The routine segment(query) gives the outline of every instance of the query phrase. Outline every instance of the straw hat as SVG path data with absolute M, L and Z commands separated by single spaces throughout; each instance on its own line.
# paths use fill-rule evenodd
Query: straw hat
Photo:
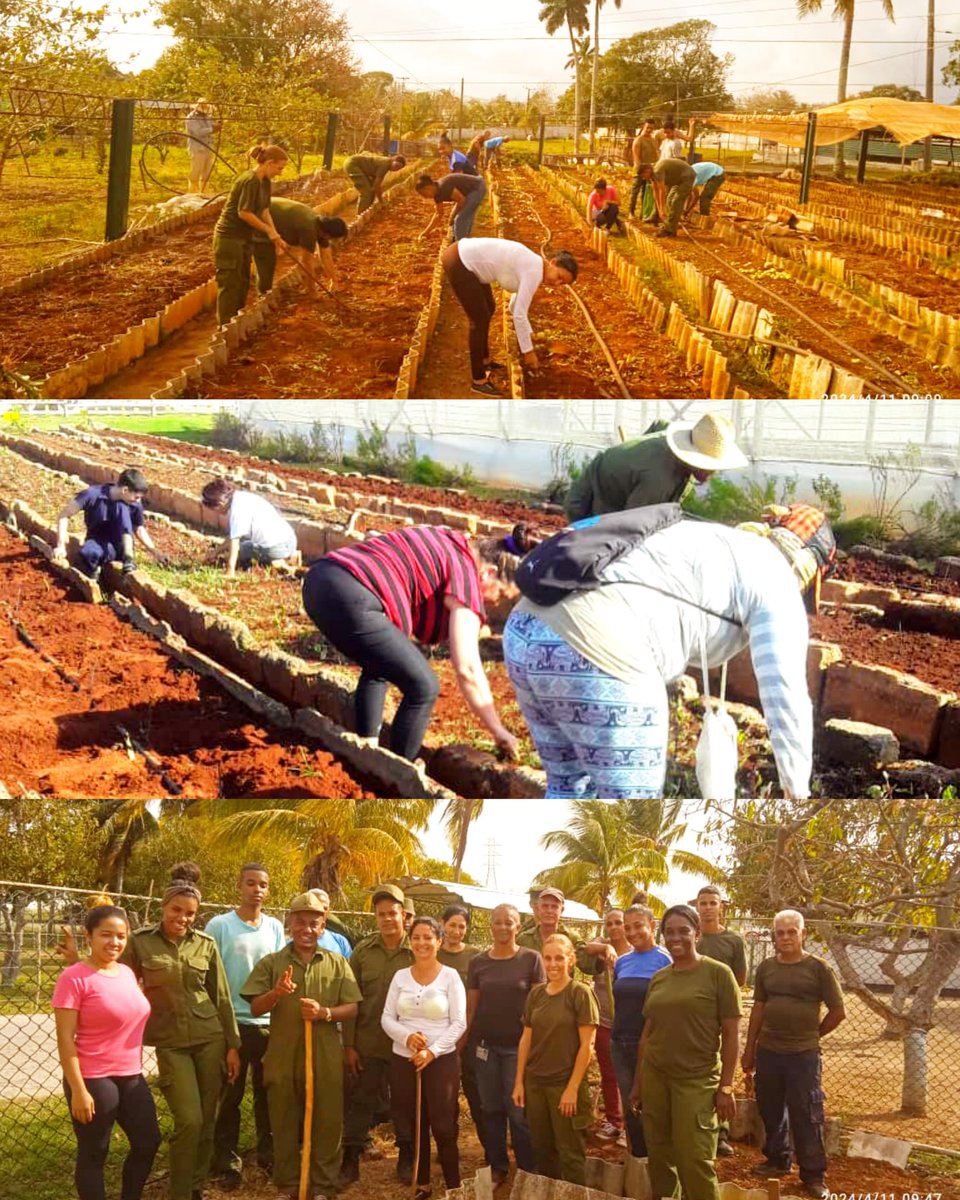
M 681 461 L 694 469 L 712 472 L 746 467 L 750 462 L 736 444 L 733 425 L 725 416 L 707 413 L 696 422 L 679 420 L 671 423 L 666 431 L 666 441 L 672 453 Z
M 206 112 L 210 109 L 210 101 L 206 98 L 200 97 L 195 104 L 195 110 Z

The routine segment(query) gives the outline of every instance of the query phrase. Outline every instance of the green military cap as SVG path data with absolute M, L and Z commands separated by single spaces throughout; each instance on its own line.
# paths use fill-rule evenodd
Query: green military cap
M 416 915 L 416 911 L 413 899 L 410 897 L 404 897 L 403 902 L 403 907 L 405 912 L 412 915 Z
M 305 892 L 295 897 L 289 906 L 289 912 L 306 911 L 325 913 L 327 910 L 318 896 L 312 892 Z
M 403 905 L 405 898 L 403 891 L 395 885 L 387 883 L 377 885 L 372 895 L 371 904 L 375 905 L 380 898 L 388 898 Z

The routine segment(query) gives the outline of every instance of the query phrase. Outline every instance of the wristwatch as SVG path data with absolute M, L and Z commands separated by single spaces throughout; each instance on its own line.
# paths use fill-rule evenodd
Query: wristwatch
M 734 1093 L 734 1088 L 729 1085 L 725 1085 L 718 1088 L 719 1093 L 725 1095 L 732 1096 Z
M 332 1019 L 332 1010 L 330 1007 L 326 1007 L 325 1011 L 326 1011 L 325 1021 L 329 1023 Z

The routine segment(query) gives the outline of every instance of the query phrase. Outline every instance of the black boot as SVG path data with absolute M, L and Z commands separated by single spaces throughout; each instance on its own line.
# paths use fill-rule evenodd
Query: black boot
M 356 1146 L 348 1146 L 344 1148 L 342 1164 L 337 1187 L 342 1190 L 360 1179 L 360 1162 L 361 1148 Z
M 398 1156 L 396 1170 L 397 1180 L 403 1184 L 408 1185 L 412 1182 L 413 1162 L 413 1148 L 412 1143 L 404 1142 L 398 1142 Z

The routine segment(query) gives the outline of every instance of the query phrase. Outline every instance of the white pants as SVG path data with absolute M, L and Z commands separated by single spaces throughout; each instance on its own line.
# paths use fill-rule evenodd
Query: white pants
M 202 149 L 190 150 L 190 161 L 189 190 L 202 191 L 212 170 L 214 159 L 213 151 Z

